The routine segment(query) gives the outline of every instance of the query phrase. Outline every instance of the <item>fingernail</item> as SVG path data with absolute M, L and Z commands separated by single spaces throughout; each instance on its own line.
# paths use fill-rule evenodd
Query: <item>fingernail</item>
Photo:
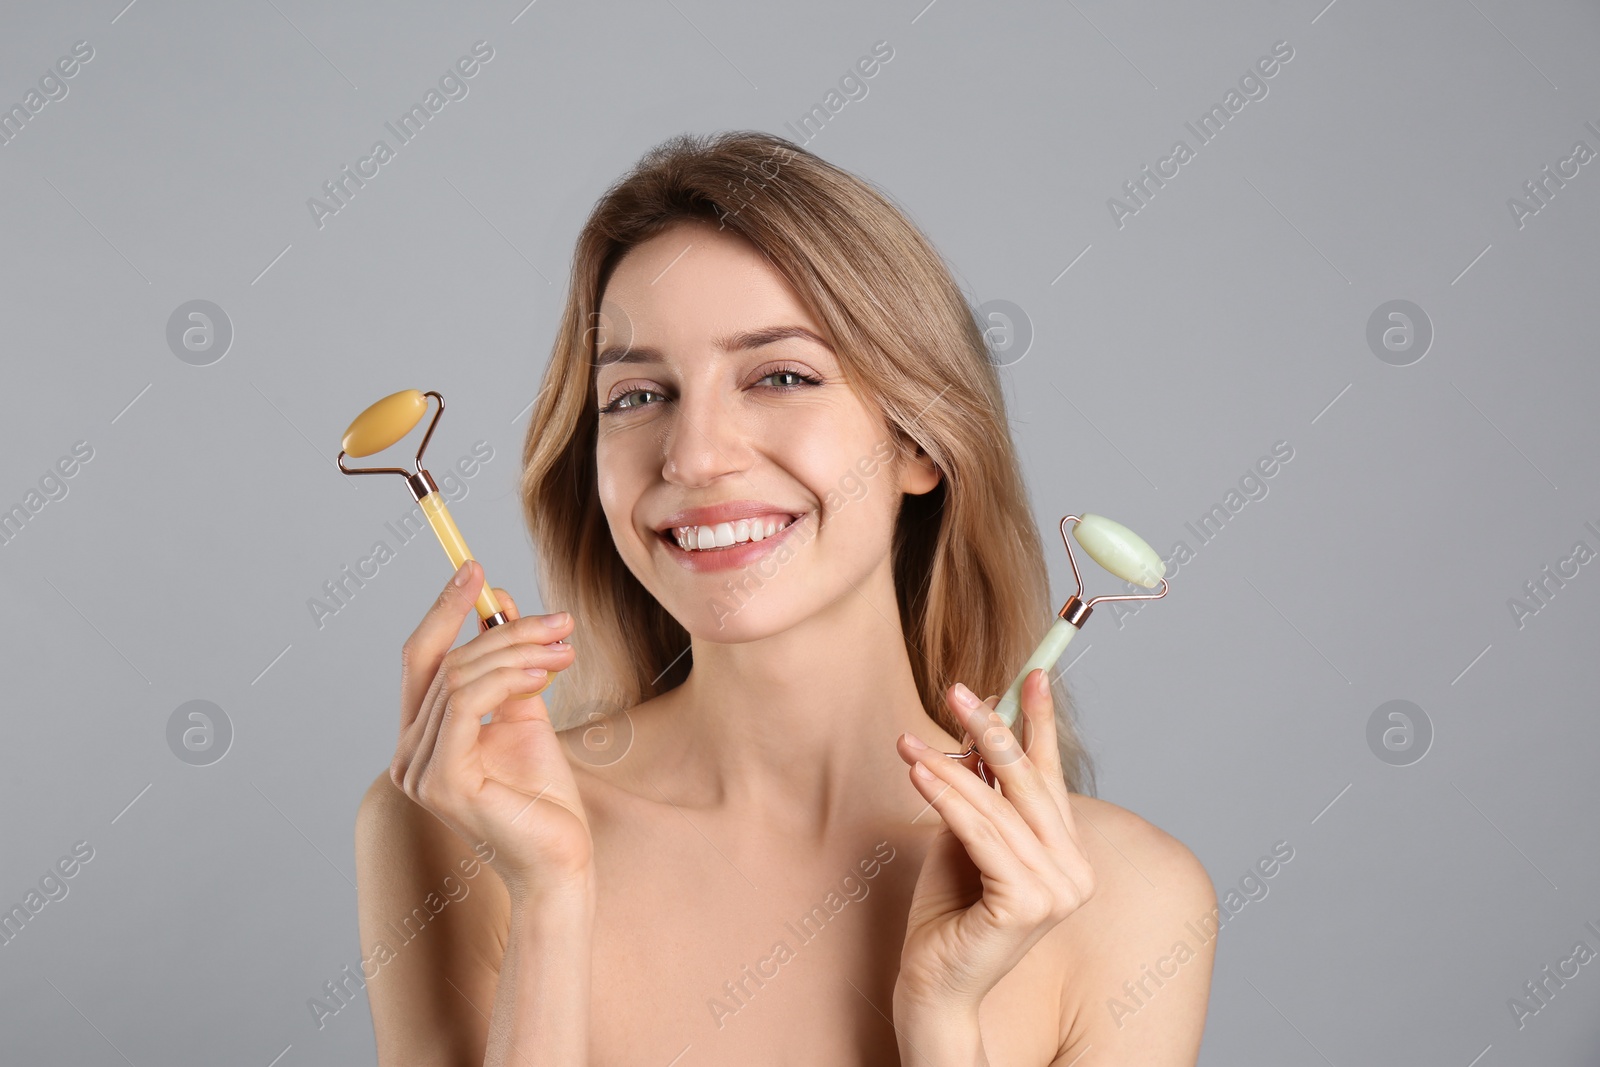
M 957 682 L 954 688 L 954 696 L 957 702 L 968 709 L 977 708 L 982 702 L 963 683 Z
M 936 777 L 923 762 L 917 762 L 912 769 L 915 775 L 926 780 L 932 780 Z
M 547 675 L 547 671 L 543 669 L 538 669 L 525 669 L 525 673 L 535 680 L 543 680 Z
M 905 733 L 902 735 L 907 746 L 912 749 L 917 750 L 924 750 L 929 747 L 913 734 Z
M 455 573 L 453 580 L 453 584 L 457 586 L 462 586 L 466 584 L 468 580 L 470 559 L 462 563 Z
M 540 620 L 546 625 L 552 627 L 558 627 L 566 624 L 569 617 L 568 613 L 564 611 L 560 611 L 540 616 Z

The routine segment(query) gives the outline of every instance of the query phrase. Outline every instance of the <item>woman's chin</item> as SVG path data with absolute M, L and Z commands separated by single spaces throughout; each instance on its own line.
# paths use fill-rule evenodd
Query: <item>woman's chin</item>
M 729 589 L 718 582 L 696 590 L 692 583 L 676 582 L 657 597 L 658 601 L 695 640 L 726 644 L 740 644 L 771 637 L 790 629 L 814 613 L 818 607 L 807 598 L 797 600 L 798 589 L 770 584 L 763 588 L 742 588 L 736 578 Z
M 677 616 L 694 638 L 723 644 L 740 644 L 769 637 L 788 628 L 793 621 L 777 602 L 776 595 L 765 605 L 752 599 L 741 602 L 731 595 L 725 593 L 707 604 L 703 604 L 687 618 L 681 614 Z

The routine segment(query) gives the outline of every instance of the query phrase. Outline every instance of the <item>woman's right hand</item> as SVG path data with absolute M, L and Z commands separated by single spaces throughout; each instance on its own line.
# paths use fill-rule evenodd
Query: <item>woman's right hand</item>
M 486 841 L 494 851 L 488 862 L 503 880 L 513 901 L 524 902 L 553 891 L 592 891 L 593 841 L 565 748 L 551 724 L 543 697 L 532 694 L 546 686 L 550 674 L 571 665 L 575 652 L 561 641 L 573 628 L 570 613 L 520 618 L 508 594 L 495 590 L 512 621 L 487 630 L 455 649 L 451 647 L 485 580 L 481 566 L 466 560 L 402 648 L 401 727 L 390 775 L 397 787 L 441 820 L 472 847 Z M 490 723 L 479 721 L 493 711 Z

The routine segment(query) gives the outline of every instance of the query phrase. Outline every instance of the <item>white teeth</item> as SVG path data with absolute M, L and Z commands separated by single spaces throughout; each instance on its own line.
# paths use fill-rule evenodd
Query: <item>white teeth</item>
M 693 551 L 729 547 L 738 544 L 753 541 L 761 541 L 772 536 L 791 523 L 791 518 L 767 518 L 743 519 L 734 522 L 727 522 L 706 526 L 683 526 L 674 528 L 671 532 L 675 541 L 682 550 Z

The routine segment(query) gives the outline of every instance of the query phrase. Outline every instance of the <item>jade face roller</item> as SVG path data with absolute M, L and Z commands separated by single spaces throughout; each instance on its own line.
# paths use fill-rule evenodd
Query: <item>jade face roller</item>
M 443 398 L 438 392 L 407 389 L 382 398 L 368 407 L 351 422 L 342 439 L 337 465 L 345 474 L 394 473 L 405 477 L 407 487 L 425 515 L 454 567 L 459 568 L 471 554 L 429 472 L 421 466 L 420 460 L 444 408 Z M 427 412 L 429 395 L 438 401 L 438 407 L 416 452 L 414 473 L 398 467 L 372 468 L 347 468 L 344 463 L 345 456 L 362 457 L 378 452 L 395 444 L 416 426 Z M 511 621 L 500 606 L 486 579 L 474 604 L 483 630 Z
M 1061 534 L 1078 588 L 1059 611 L 1056 620 L 993 709 L 1009 729 L 1020 713 L 1020 692 L 1029 673 L 1042 667 L 1048 674 L 1098 602 L 1118 600 L 1147 600 L 1163 598 L 1168 590 L 1164 563 L 1145 541 L 1122 524 L 1088 512 L 1082 517 L 1067 515 L 1060 521 Z M 1066 530 L 1067 521 L 1074 521 L 1073 535 L 1085 552 L 1111 574 L 1146 588 L 1162 587 L 1156 594 L 1101 595 L 1082 601 L 1083 584 Z M 978 752 L 975 741 L 963 752 L 945 754 L 960 761 Z M 980 756 L 978 762 L 979 775 L 993 784 Z

